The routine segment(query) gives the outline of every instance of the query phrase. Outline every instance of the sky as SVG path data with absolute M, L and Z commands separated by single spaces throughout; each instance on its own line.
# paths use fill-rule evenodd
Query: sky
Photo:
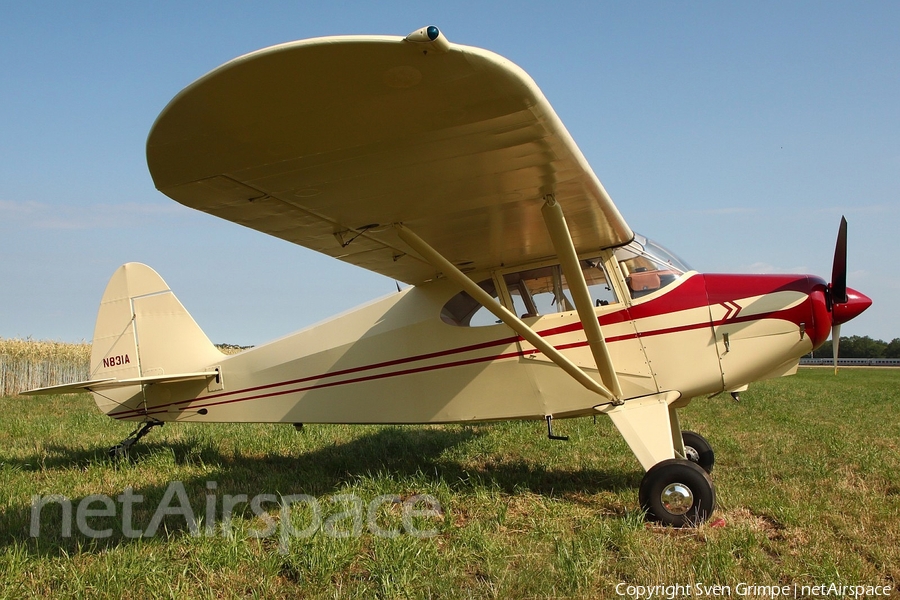
M 869 311 L 843 326 L 842 333 L 890 340 L 900 336 L 900 275 L 896 270 L 900 216 L 900 2 L 600 2 L 189 2 L 0 2 L 0 336 L 89 342 L 105 283 L 120 264 L 136 260 L 156 268 L 213 342 L 255 346 L 396 290 L 392 280 L 174 203 L 154 188 L 145 161 L 145 139 L 157 115 L 180 89 L 231 58 L 269 45 L 311 37 L 351 34 L 405 35 L 425 25 L 437 25 L 451 42 L 487 48 L 517 63 L 536 80 L 631 227 L 671 249 L 700 272 L 811 273 L 829 279 L 840 215 L 849 219 L 849 286 L 872 297 Z

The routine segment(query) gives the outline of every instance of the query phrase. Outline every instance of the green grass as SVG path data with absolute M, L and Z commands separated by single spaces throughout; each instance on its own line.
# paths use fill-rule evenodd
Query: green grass
M 648 526 L 637 509 L 637 488 L 644 473 L 606 418 L 558 421 L 558 433 L 571 436 L 569 442 L 548 441 L 543 422 L 417 427 L 312 425 L 299 432 L 286 425 L 213 425 L 169 424 L 144 438 L 127 461 L 111 462 L 104 451 L 130 432 L 131 426 L 99 415 L 89 396 L 0 400 L 0 598 L 43 596 L 121 598 L 342 597 L 381 598 L 616 598 L 616 584 L 837 584 L 895 585 L 900 582 L 900 370 L 844 370 L 836 377 L 827 369 L 807 369 L 795 376 L 752 385 L 738 405 L 726 397 L 699 400 L 681 412 L 683 426 L 703 433 L 716 449 L 717 518 L 725 522 L 684 531 Z M 331 501 L 335 495 L 353 494 L 365 504 L 384 495 L 430 494 L 440 502 L 441 511 L 414 519 L 416 528 L 436 530 L 434 537 L 375 536 L 362 521 L 360 535 L 328 536 L 323 527 L 312 537 L 252 536 L 252 531 L 281 525 L 277 503 L 270 502 L 264 519 L 245 504 L 235 506 L 231 535 L 206 535 L 205 503 L 214 502 L 216 527 L 221 527 L 223 498 L 236 494 L 309 495 L 317 500 L 332 531 L 352 533 L 355 526 L 349 503 Z M 78 531 L 74 516 L 72 537 L 62 536 L 63 509 L 48 503 L 41 512 L 40 536 L 29 535 L 32 495 L 69 497 L 75 513 L 83 498 L 98 493 L 115 499 L 128 487 L 144 499 L 133 507 L 132 526 L 145 530 L 171 482 L 181 482 L 199 522 L 199 535 L 192 535 L 182 515 L 165 516 L 154 538 L 134 538 L 123 535 L 122 503 L 115 503 L 115 516 L 89 517 L 93 529 L 112 529 L 110 537 L 94 539 Z M 373 509 L 379 528 L 403 531 L 402 504 L 385 501 Z M 313 521 L 307 505 L 297 504 L 290 517 L 297 531 Z

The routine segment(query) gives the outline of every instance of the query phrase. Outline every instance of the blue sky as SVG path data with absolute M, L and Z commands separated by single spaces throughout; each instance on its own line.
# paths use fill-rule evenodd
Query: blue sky
M 829 278 L 837 226 L 843 213 L 850 223 L 849 285 L 874 298 L 873 308 L 843 327 L 843 335 L 866 335 L 887 340 L 900 336 L 900 275 L 895 270 L 900 220 L 900 3 L 892 2 L 471 2 L 282 2 L 84 2 L 0 3 L 0 329 L 0 337 L 90 341 L 99 300 L 108 278 L 120 263 L 139 260 L 157 269 L 214 342 L 260 344 L 394 290 L 394 281 L 178 205 L 154 189 L 145 163 L 145 138 L 158 113 L 179 90 L 221 63 L 255 49 L 295 39 L 340 34 L 406 34 L 429 23 L 439 26 L 450 41 L 487 48 L 512 60 L 530 73 L 553 105 L 630 225 L 675 251 L 698 270 L 709 272 L 803 272 Z

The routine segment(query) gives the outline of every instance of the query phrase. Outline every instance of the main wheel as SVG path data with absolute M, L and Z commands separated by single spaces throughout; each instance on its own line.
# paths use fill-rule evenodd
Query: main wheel
M 639 496 L 641 507 L 646 511 L 648 519 L 663 524 L 677 527 L 696 526 L 708 520 L 715 508 L 715 490 L 714 485 L 708 474 L 698 465 L 690 461 L 682 459 L 668 459 L 653 466 L 645 475 L 640 485 Z
M 696 432 L 688 431 L 682 431 L 682 437 L 685 450 L 685 454 L 687 459 L 703 468 L 707 473 L 711 472 L 715 463 L 714 453 L 710 444 L 705 438 Z

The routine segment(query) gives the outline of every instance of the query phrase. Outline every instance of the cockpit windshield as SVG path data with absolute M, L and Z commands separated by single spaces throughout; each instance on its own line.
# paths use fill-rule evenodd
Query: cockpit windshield
M 625 277 L 630 294 L 635 299 L 652 293 L 667 286 L 675 281 L 683 274 L 691 270 L 684 262 L 674 254 L 660 245 L 640 235 L 636 235 L 634 240 L 627 245 L 614 251 L 616 258 Z

